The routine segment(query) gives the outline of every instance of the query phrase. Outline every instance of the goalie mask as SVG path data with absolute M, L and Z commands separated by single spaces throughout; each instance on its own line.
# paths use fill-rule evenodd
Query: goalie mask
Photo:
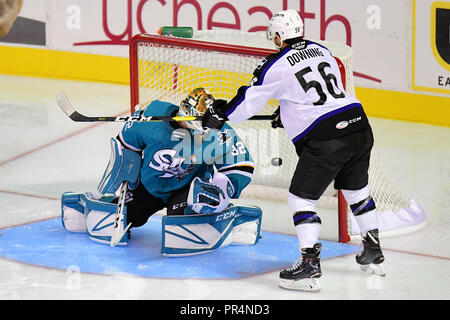
M 289 39 L 301 37 L 303 36 L 303 22 L 298 13 L 298 12 L 292 9 L 288 9 L 275 14 L 273 16 L 270 20 L 268 27 L 266 31 L 266 36 L 268 40 L 272 41 L 276 34 L 278 33 L 282 41 Z
M 207 109 L 210 104 L 214 101 L 214 97 L 206 92 L 204 88 L 196 88 L 190 92 L 186 98 L 181 102 L 180 107 L 180 112 L 179 112 L 181 116 L 203 116 Z M 194 130 L 194 132 L 202 134 L 206 131 L 203 129 L 201 121 L 186 121 L 187 128 Z

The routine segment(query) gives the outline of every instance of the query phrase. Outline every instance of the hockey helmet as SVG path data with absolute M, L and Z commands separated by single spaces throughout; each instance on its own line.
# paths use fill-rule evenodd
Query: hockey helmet
M 282 41 L 303 36 L 303 22 L 300 16 L 297 11 L 292 9 L 288 9 L 280 12 L 273 15 L 269 22 L 268 27 L 266 31 L 266 36 L 268 40 L 272 41 L 277 32 L 280 37 Z
M 204 88 L 200 87 L 194 89 L 189 93 L 185 99 L 181 101 L 180 106 L 180 116 L 203 116 L 205 113 L 209 105 L 214 101 L 214 97 L 206 92 Z M 186 124 L 189 128 L 200 133 L 204 133 L 201 121 L 187 121 Z

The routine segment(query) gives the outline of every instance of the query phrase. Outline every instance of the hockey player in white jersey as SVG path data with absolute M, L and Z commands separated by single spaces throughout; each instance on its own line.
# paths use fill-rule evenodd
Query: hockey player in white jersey
M 341 189 L 354 214 L 362 232 L 364 251 L 356 256 L 356 260 L 363 270 L 384 275 L 381 265 L 384 259 L 379 243 L 377 218 L 375 210 L 375 201 L 371 198 L 368 183 L 368 172 L 370 155 L 373 144 L 372 130 L 360 101 L 346 92 L 343 85 L 338 64 L 326 47 L 303 38 L 303 23 L 298 13 L 294 10 L 286 10 L 275 14 L 270 20 L 267 31 L 267 40 L 272 40 L 279 51 L 265 58 L 255 70 L 250 86 L 241 86 L 231 101 L 218 100 L 209 108 L 204 117 L 203 126 L 209 128 L 220 128 L 227 119 L 236 124 L 260 112 L 269 99 L 277 99 L 280 106 L 276 113 L 278 119 L 272 125 L 284 127 L 295 146 L 299 159 L 289 190 L 288 203 L 293 215 L 293 219 L 299 242 L 301 257 L 293 266 L 280 272 L 280 286 L 287 289 L 306 290 L 321 290 L 318 279 L 321 275 L 320 260 L 321 243 L 318 242 L 321 220 L 316 211 L 316 203 L 333 179 L 335 189 Z

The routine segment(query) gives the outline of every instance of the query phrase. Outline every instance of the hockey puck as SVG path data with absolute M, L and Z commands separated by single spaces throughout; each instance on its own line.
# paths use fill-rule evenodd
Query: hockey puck
M 277 157 L 273 158 L 272 157 L 271 164 L 274 166 L 281 166 L 282 164 L 282 159 Z

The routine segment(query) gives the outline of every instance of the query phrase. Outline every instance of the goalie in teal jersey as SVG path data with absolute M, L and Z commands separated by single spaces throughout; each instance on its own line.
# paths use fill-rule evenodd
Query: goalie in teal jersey
M 145 224 L 151 215 L 165 208 L 167 215 L 162 218 L 163 236 L 161 250 L 164 255 L 186 255 L 202 253 L 231 244 L 248 245 L 257 243 L 259 238 L 262 213 L 258 207 L 248 206 L 233 206 L 229 201 L 239 198 L 243 190 L 251 181 L 255 163 L 244 143 L 230 126 L 226 124 L 219 130 L 202 128 L 201 121 L 178 122 L 174 121 L 162 121 L 160 122 L 127 122 L 117 136 L 111 139 L 111 158 L 96 192 L 80 194 L 68 192 L 62 195 L 62 222 L 66 230 L 73 232 L 87 232 L 92 240 L 104 243 L 111 243 L 111 239 L 118 226 L 113 224 L 117 215 L 121 197 L 125 198 L 120 221 L 122 230 L 136 228 Z M 196 88 L 188 94 L 179 106 L 154 99 L 145 109 L 136 111 L 135 115 L 142 112 L 144 116 L 166 115 L 171 116 L 202 116 L 215 99 L 202 88 Z M 123 245 L 128 243 L 130 234 L 126 231 L 117 243 Z

